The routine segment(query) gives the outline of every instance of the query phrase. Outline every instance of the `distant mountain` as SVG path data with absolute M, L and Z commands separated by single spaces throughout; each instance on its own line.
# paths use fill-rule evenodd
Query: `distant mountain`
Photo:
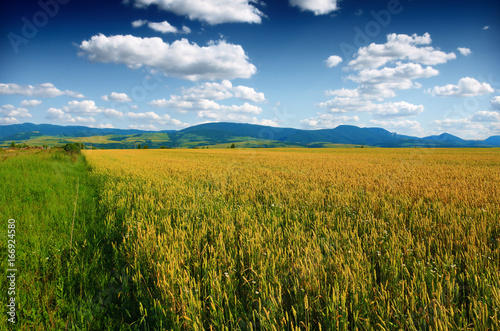
M 332 129 L 310 130 L 303 130 L 292 128 L 282 128 L 249 124 L 220 122 L 201 124 L 177 131 L 152 131 L 130 130 L 103 128 L 92 128 L 81 126 L 62 126 L 46 124 L 33 124 L 29 123 L 0 126 L 0 144 L 4 146 L 13 141 L 17 143 L 23 142 L 37 144 L 44 141 L 48 141 L 52 144 L 59 144 L 71 141 L 91 142 L 93 147 L 106 148 L 134 148 L 139 144 L 147 144 L 150 148 L 169 147 L 198 147 L 219 145 L 223 147 L 227 144 L 235 143 L 239 146 L 254 147 L 306 146 L 317 147 L 337 145 L 362 145 L 380 147 L 500 147 L 500 136 L 493 136 L 483 141 L 475 140 L 465 140 L 448 133 L 421 138 L 393 133 L 381 128 L 364 128 L 348 125 L 341 125 Z M 99 136 L 99 139 L 89 138 Z
M 500 136 L 492 136 L 483 141 L 483 143 L 484 143 L 491 146 L 500 146 Z
M 9 140 L 9 136 L 14 136 L 17 134 L 33 133 L 33 135 L 63 136 L 80 137 L 87 137 L 99 135 L 116 134 L 126 135 L 140 133 L 144 131 L 136 130 L 129 130 L 105 128 L 93 128 L 82 126 L 63 126 L 47 124 L 39 124 L 26 123 L 22 124 L 19 124 L 0 126 L 0 140 Z

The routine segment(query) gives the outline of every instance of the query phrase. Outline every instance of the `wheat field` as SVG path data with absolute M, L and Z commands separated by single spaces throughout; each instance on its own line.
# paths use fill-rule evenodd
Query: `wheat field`
M 496 149 L 291 149 L 143 150 L 83 151 L 95 175 L 103 178 L 99 201 L 106 212 L 105 226 L 118 228 L 124 236 L 113 245 L 116 256 L 121 256 L 125 264 L 120 277 L 134 291 L 123 291 L 124 286 L 116 288 L 117 295 L 138 301 L 141 318 L 135 326 L 148 329 L 201 330 L 387 330 L 491 330 L 500 328 L 500 152 Z

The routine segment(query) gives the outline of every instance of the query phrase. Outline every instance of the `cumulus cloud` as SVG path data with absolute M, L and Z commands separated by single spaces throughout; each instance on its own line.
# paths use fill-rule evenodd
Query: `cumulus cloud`
M 114 128 L 114 126 L 110 123 L 105 123 L 101 124 L 95 125 L 96 128 Z
M 90 61 L 108 63 L 124 64 L 133 69 L 147 67 L 158 70 L 166 75 L 193 81 L 204 80 L 216 80 L 240 78 L 248 78 L 255 74 L 257 68 L 248 61 L 248 57 L 241 46 L 228 43 L 223 40 L 211 42 L 206 46 L 200 47 L 195 43 L 191 43 L 186 39 L 177 40 L 170 44 L 166 43 L 160 38 L 156 37 L 150 38 L 142 38 L 129 35 L 123 35 L 107 36 L 101 34 L 93 36 L 90 40 L 85 40 L 78 46 L 81 51 L 79 55 L 86 55 Z
M 446 54 L 428 45 L 432 42 L 430 34 L 426 33 L 421 36 L 417 35 L 393 34 L 387 35 L 387 42 L 383 44 L 371 44 L 366 47 L 361 47 L 355 55 L 354 59 L 347 64 L 346 69 L 357 71 L 345 78 L 358 84 L 357 89 L 343 89 L 326 91 L 327 96 L 334 95 L 339 97 L 356 98 L 362 99 L 362 104 L 371 98 L 379 101 L 396 96 L 396 91 L 423 87 L 416 80 L 428 78 L 439 75 L 439 71 L 431 66 L 431 65 L 445 62 L 456 57 L 454 53 Z
M 191 20 L 198 20 L 212 25 L 224 23 L 261 23 L 261 19 L 264 15 L 254 4 L 259 3 L 258 1 L 250 0 L 234 0 L 230 1 L 224 0 L 133 0 L 134 5 L 139 8 L 153 5 L 157 5 L 160 9 L 171 12 L 181 16 L 186 16 Z
M 403 60 L 407 60 L 424 65 L 433 65 L 445 63 L 450 60 L 456 58 L 455 53 L 447 53 L 437 50 L 430 46 L 426 46 L 432 43 L 430 34 L 426 33 L 421 36 L 414 34 L 411 36 L 403 34 L 391 34 L 387 35 L 387 42 L 384 44 L 377 44 L 373 43 L 368 46 L 360 48 L 355 55 L 355 58 L 349 62 L 348 67 L 355 70 L 360 70 L 364 69 L 377 68 L 386 64 Z
M 490 102 L 491 104 L 491 108 L 495 110 L 500 111 L 500 96 L 496 96 L 492 98 Z
M 205 122 L 222 122 L 220 121 L 229 122 L 233 122 L 254 124 L 270 126 L 279 127 L 278 122 L 270 119 L 259 119 L 254 116 L 249 116 L 246 114 L 229 112 L 225 112 L 205 110 L 206 111 L 199 111 L 196 116 L 201 119 L 205 119 Z
M 375 115 L 378 117 L 401 117 L 414 116 L 422 113 L 424 109 L 423 105 L 416 105 L 405 102 L 390 102 L 379 104 L 374 103 L 370 100 L 357 98 L 341 97 L 335 97 L 335 98 L 318 105 L 321 107 L 326 108 L 328 112 L 333 113 L 360 112 L 367 112 Z
M 329 96 L 337 96 L 342 97 L 355 98 L 359 97 L 359 93 L 358 89 L 351 89 L 341 88 L 343 89 L 331 90 L 326 91 L 326 95 Z
M 157 131 L 161 130 L 159 129 L 155 126 L 152 124 L 144 124 L 140 125 L 129 125 L 129 128 L 138 130 L 149 131 Z
M 32 99 L 34 100 L 25 100 L 21 101 L 20 105 L 23 107 L 35 107 L 39 106 L 42 102 L 43 101 Z
M 90 100 L 76 101 L 72 101 L 68 102 L 68 105 L 63 107 L 63 110 L 68 113 L 72 113 L 90 115 L 94 115 L 100 112 L 100 111 L 93 100 Z
M 333 55 L 329 57 L 328 58 L 325 62 L 326 66 L 330 68 L 331 68 L 338 65 L 339 64 L 343 61 L 341 57 L 336 55 Z
M 178 127 L 185 127 L 187 124 L 180 121 L 176 119 L 171 118 L 168 114 L 160 115 L 154 112 L 146 112 L 140 113 L 128 112 L 127 115 L 128 118 L 139 122 L 154 123 L 162 125 L 168 124 L 172 124 Z M 153 124 L 148 124 L 151 125 Z
M 403 101 L 403 102 L 386 103 L 377 105 L 375 107 L 375 112 L 376 116 L 381 117 L 399 117 L 416 116 L 424 111 L 424 105 L 416 105 L 408 103 Z
M 178 31 L 178 29 L 166 21 L 162 21 L 164 22 L 150 22 L 148 23 L 148 27 L 156 31 L 163 33 L 177 33 Z
M 262 108 L 250 104 L 246 102 L 242 105 L 223 105 L 216 102 L 216 100 L 221 100 L 233 98 L 238 98 L 243 100 L 261 103 L 267 100 L 262 92 L 258 92 L 253 88 L 241 85 L 235 86 L 228 80 L 225 80 L 220 83 L 212 82 L 208 82 L 201 84 L 182 90 L 181 95 L 171 95 L 169 99 L 159 99 L 151 101 L 150 105 L 157 108 L 171 108 L 180 111 L 198 111 L 202 110 L 209 111 L 233 112 L 258 114 L 262 112 Z
M 76 124 L 85 125 L 92 125 L 97 122 L 96 121 L 93 117 L 85 117 L 77 116 L 73 117 L 71 114 L 67 113 L 60 109 L 51 107 L 47 110 L 46 117 L 47 119 L 60 121 L 60 122 Z
M 188 34 L 192 31 L 191 30 L 188 26 L 183 26 L 181 30 L 171 25 L 168 21 L 158 22 L 150 22 L 146 20 L 137 20 L 132 22 L 132 26 L 137 28 L 147 24 L 148 27 L 153 30 L 158 32 L 165 33 L 171 33 L 178 34 L 176 33 Z
M 358 122 L 360 117 L 356 116 L 335 116 L 331 114 L 319 114 L 318 116 L 302 120 L 300 122 L 303 128 L 308 129 L 323 129 L 334 128 L 340 125 L 347 123 Z
M 412 63 L 405 63 L 397 62 L 395 67 L 385 67 L 381 69 L 364 69 L 360 71 L 355 75 L 351 75 L 346 77 L 362 86 L 357 90 L 360 96 L 367 98 L 374 98 L 381 99 L 395 96 L 395 90 L 404 90 L 412 88 L 421 88 L 420 84 L 413 82 L 416 79 L 427 78 L 438 75 L 439 71 L 429 66 L 424 68 L 420 64 Z
M 197 101 L 202 99 L 219 100 L 235 97 L 245 100 L 256 102 L 262 102 L 266 101 L 264 93 L 255 91 L 255 89 L 250 87 L 239 85 L 235 86 L 228 80 L 224 80 L 220 83 L 208 82 L 186 89 L 183 89 L 182 94 L 182 99 L 189 101 Z
M 500 114 L 497 112 L 483 111 L 479 111 L 472 115 L 471 119 L 470 117 L 471 122 L 500 122 Z
M 485 26 L 484 25 L 483 30 L 487 30 L 491 27 L 488 26 Z
M 412 120 L 387 121 L 374 120 L 369 121 L 370 124 L 378 127 L 382 127 L 388 130 L 394 131 L 401 134 L 402 133 L 407 134 L 422 135 L 424 131 L 418 121 Z
M 19 118 L 27 118 L 32 117 L 32 116 L 26 108 L 18 107 L 14 107 L 13 105 L 7 104 L 9 105 L 3 105 L 0 109 L 0 124 L 15 124 L 19 123 L 18 117 Z
M 16 118 L 12 117 L 0 117 L 0 123 L 1 125 L 5 125 L 18 124 L 19 122 Z
M 343 97 L 338 97 L 338 96 L 333 99 L 318 104 L 318 106 L 322 108 L 326 108 L 328 112 L 333 113 L 343 113 L 352 111 L 367 112 L 371 111 L 373 108 L 373 103 L 369 100 L 357 98 Z
M 449 84 L 442 86 L 435 86 L 430 92 L 435 96 L 453 96 L 462 97 L 477 96 L 492 93 L 495 91 L 488 83 L 481 83 L 475 79 L 468 77 L 460 79 L 457 85 Z
M 20 85 L 12 83 L 4 84 L 0 82 L 0 95 L 23 95 L 27 96 L 50 97 L 55 97 L 65 95 L 75 98 L 83 98 L 84 96 L 80 93 L 68 90 L 63 91 L 58 89 L 54 85 L 50 83 L 46 83 L 34 85 Z
M 136 20 L 131 23 L 134 28 L 140 27 L 146 24 L 147 24 L 148 21 L 146 20 L 138 19 L 140 20 Z
M 500 113 L 493 111 L 479 111 L 466 118 L 460 118 L 437 120 L 431 122 L 432 126 L 436 127 L 438 132 L 448 131 L 461 136 L 467 136 L 476 139 L 484 139 L 489 136 L 500 134 Z
M 168 100 L 162 99 L 164 100 L 155 100 L 150 103 L 152 106 L 160 108 L 173 108 L 178 109 L 184 111 L 188 110 L 201 111 L 211 111 L 239 113 L 259 114 L 262 112 L 262 108 L 248 103 L 244 103 L 243 105 L 223 105 L 216 102 L 212 100 L 208 100 L 204 99 L 196 101 Z
M 457 49 L 462 55 L 467 56 L 471 54 L 472 52 L 469 48 L 459 47 Z
M 302 11 L 310 11 L 317 15 L 322 15 L 330 13 L 334 11 L 338 10 L 337 0 L 289 0 L 289 5 L 297 7 Z
M 485 126 L 481 123 L 471 121 L 471 118 L 459 118 L 455 119 L 451 119 L 435 120 L 430 123 L 432 126 L 436 127 L 438 132 L 450 132 L 457 135 L 462 136 L 478 137 L 478 132 L 485 132 L 486 130 Z
M 109 96 L 107 95 L 102 96 L 102 99 L 105 101 L 112 101 L 124 103 L 125 102 L 131 102 L 132 100 L 126 93 L 122 93 L 112 92 Z
M 121 118 L 124 114 L 120 111 L 113 109 L 98 107 L 93 100 L 86 100 L 78 101 L 75 100 L 68 102 L 68 104 L 60 109 L 51 107 L 47 112 L 47 118 L 50 119 L 57 120 L 70 123 L 91 124 L 96 121 L 92 117 L 86 118 L 79 116 L 73 117 L 72 114 L 86 116 L 93 116 L 100 114 L 108 118 Z

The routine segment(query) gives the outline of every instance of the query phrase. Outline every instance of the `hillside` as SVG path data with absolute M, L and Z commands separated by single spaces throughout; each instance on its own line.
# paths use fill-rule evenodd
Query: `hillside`
M 29 123 L 0 126 L 0 146 L 7 147 L 13 142 L 17 144 L 40 145 L 46 144 L 50 146 L 72 142 L 82 142 L 98 148 L 136 148 L 138 144 L 146 145 L 150 148 L 187 148 L 210 147 L 225 147 L 229 144 L 235 143 L 239 147 L 329 147 L 333 145 L 342 145 L 384 147 L 500 147 L 500 136 L 493 136 L 483 141 L 475 140 L 465 140 L 447 133 L 422 138 L 397 134 L 381 128 L 364 128 L 348 125 L 341 125 L 333 129 L 311 130 L 304 130 L 292 128 L 283 128 L 249 124 L 220 122 L 202 124 L 176 131 L 149 131 L 100 128 L 92 128 L 81 126 L 63 126 L 44 124 L 33 124 Z

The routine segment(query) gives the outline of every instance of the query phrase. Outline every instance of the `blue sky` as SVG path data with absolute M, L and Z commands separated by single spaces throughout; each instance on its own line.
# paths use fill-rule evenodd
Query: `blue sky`
M 391 0 L 387 1 L 283 0 L 138 0 L 119 1 L 41 0 L 37 1 L 7 1 L 2 4 L 0 51 L 0 125 L 28 122 L 153 130 L 179 129 L 205 122 L 227 121 L 309 129 L 333 128 L 344 123 L 364 127 L 382 127 L 392 132 L 421 136 L 447 132 L 469 139 L 482 139 L 500 133 L 500 3 L 496 1 L 457 1 Z

